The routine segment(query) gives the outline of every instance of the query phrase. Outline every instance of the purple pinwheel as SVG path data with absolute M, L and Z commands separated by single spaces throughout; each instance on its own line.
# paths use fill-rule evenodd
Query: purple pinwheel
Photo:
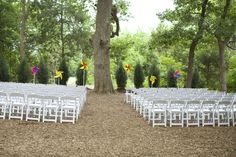
M 31 69 L 33 74 L 36 75 L 40 72 L 40 68 L 36 66 L 35 66 Z

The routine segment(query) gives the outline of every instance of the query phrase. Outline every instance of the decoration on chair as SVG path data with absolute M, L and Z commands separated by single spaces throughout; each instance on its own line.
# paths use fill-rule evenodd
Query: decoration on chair
M 180 76 L 180 70 L 176 70 L 174 74 L 174 78 L 178 79 Z
M 88 63 L 85 61 L 81 60 L 80 62 L 81 66 L 80 70 L 81 68 L 83 71 L 83 87 L 85 84 L 85 70 L 88 70 Z
M 132 72 L 131 71 L 131 65 L 130 64 L 126 64 L 125 67 L 125 71 L 128 73 Z
M 157 76 L 151 76 L 150 79 L 151 83 L 151 87 L 153 87 L 153 85 L 155 82 L 157 78 L 155 77 Z
M 31 67 L 31 70 L 34 76 L 34 84 L 36 81 L 36 77 L 35 76 L 40 72 L 40 68 L 36 66 L 35 65 L 32 69 Z
M 63 77 L 63 74 L 62 76 L 63 72 L 63 71 L 56 70 L 55 78 L 58 78 L 58 84 L 60 84 L 60 78 L 62 81 Z

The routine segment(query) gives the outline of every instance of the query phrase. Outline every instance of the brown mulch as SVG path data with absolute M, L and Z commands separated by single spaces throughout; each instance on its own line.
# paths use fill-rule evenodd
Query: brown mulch
M 128 105 L 123 103 L 124 95 L 119 93 L 114 95 L 99 95 L 89 92 L 87 102 L 79 120 L 76 124 L 44 123 L 30 122 L 15 120 L 0 120 L 0 156 L 6 157 L 11 156 L 19 157 L 23 156 L 49 156 L 54 157 L 63 156 L 99 156 L 103 157 L 118 156 L 123 157 L 127 156 L 154 157 L 159 156 L 176 157 L 174 156 L 199 157 L 215 156 L 224 157 L 236 157 L 236 127 L 193 127 L 183 128 L 177 127 L 169 128 L 157 127 L 153 128 Z

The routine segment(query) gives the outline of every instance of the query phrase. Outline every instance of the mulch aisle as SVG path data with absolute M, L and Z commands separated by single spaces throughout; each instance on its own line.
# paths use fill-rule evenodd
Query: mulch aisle
M 138 156 L 145 157 L 168 156 L 172 157 L 179 156 L 197 156 L 205 157 L 209 156 L 230 157 L 236 156 L 236 127 L 200 127 L 178 128 L 180 127 L 169 128 L 157 127 L 153 128 L 145 121 L 129 106 L 123 103 L 124 94 L 106 95 L 98 95 L 90 91 L 87 102 L 79 120 L 75 125 L 71 124 L 62 124 L 29 122 L 14 120 L 0 120 L 0 156 L 14 156 L 18 157 L 25 156 L 56 156 L 71 156 L 102 156 L 100 157 L 109 156 Z

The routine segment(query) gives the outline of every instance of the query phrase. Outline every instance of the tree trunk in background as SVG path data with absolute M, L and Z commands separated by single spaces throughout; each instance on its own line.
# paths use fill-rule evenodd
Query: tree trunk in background
M 63 36 L 64 28 L 64 23 L 63 18 L 64 12 L 63 8 L 64 10 L 63 5 L 64 2 L 65 1 L 61 0 L 61 11 L 60 15 L 61 13 L 60 22 L 60 28 L 61 42 L 61 52 L 62 58 L 63 60 L 65 55 L 64 52 L 64 34 Z
M 96 25 L 96 30 L 94 35 L 92 39 L 94 51 L 94 80 L 95 86 L 94 88 L 95 92 L 102 93 L 113 93 L 114 91 L 111 79 L 110 72 L 110 58 L 109 49 L 110 43 L 111 27 L 110 23 L 112 4 L 112 0 L 98 0 L 97 6 Z
M 28 14 L 28 7 L 27 9 L 28 0 L 26 3 L 26 0 L 21 0 L 21 10 L 20 25 L 20 56 L 21 62 L 25 57 L 25 35 L 26 25 Z
M 226 43 L 226 41 L 222 41 L 219 39 L 218 38 L 219 54 L 219 58 L 220 74 L 220 90 L 223 91 L 227 91 L 226 78 L 226 67 L 224 54 L 227 41 Z
M 202 37 L 203 36 L 204 28 L 203 26 L 206 14 L 206 8 L 208 1 L 209 0 L 202 0 L 202 8 L 199 22 L 198 23 L 198 31 L 195 37 L 192 41 L 190 46 L 188 62 L 188 71 L 187 75 L 186 86 L 187 88 L 191 88 L 192 84 L 193 71 L 193 67 L 194 59 L 195 49 L 199 41 Z

